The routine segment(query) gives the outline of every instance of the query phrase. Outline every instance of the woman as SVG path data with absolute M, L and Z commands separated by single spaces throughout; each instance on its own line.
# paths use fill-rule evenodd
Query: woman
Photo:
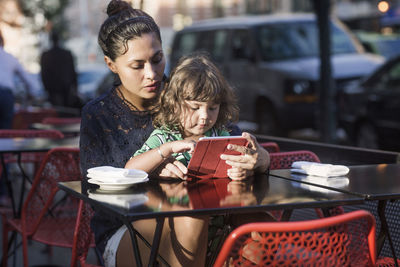
M 151 17 L 141 10 L 134 9 L 124 1 L 112 0 L 107 7 L 108 17 L 101 27 L 99 34 L 98 41 L 103 51 L 105 61 L 110 70 L 118 76 L 120 82 L 105 94 L 90 102 L 83 108 L 82 115 L 80 143 L 82 173 L 86 176 L 88 168 L 104 165 L 123 167 L 136 150 L 140 148 L 153 130 L 151 114 L 160 92 L 164 75 L 165 61 L 159 28 Z M 208 218 L 183 218 L 167 219 L 163 231 L 159 252 L 173 266 L 204 266 L 206 249 L 204 245 L 207 241 L 207 232 Z M 91 225 L 95 234 L 96 244 L 103 256 L 106 266 L 132 266 L 134 261 L 129 235 L 121 223 L 96 211 Z M 232 146 L 232 149 L 247 153 L 243 156 L 222 155 L 223 159 L 236 168 L 245 169 L 247 175 L 251 175 L 254 170 L 265 172 L 269 165 L 269 154 L 259 146 L 254 137 L 246 135 L 250 142 L 250 148 Z M 161 177 L 185 179 L 187 169 L 183 164 L 177 161 L 170 162 L 166 161 L 156 172 Z M 147 240 L 151 240 L 155 227 L 155 220 L 142 220 L 134 223 L 134 227 L 145 236 Z M 140 243 L 141 249 L 144 264 L 148 258 L 148 250 Z M 187 228 L 196 230 L 191 232 L 190 236 L 184 235 Z

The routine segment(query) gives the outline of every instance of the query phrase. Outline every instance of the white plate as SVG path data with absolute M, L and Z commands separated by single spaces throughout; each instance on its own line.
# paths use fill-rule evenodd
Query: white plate
M 138 179 L 140 180 L 145 178 L 148 177 L 148 174 L 142 170 L 132 169 L 117 168 L 105 166 L 100 166 L 102 167 L 96 167 L 88 170 L 87 178 L 93 178 L 99 181 L 106 183 L 114 183 L 119 180 L 123 183 L 130 179 Z
M 144 194 L 106 194 L 99 192 L 101 193 L 95 193 L 100 191 L 98 189 L 92 193 L 89 189 L 88 194 L 89 198 L 91 198 L 98 201 L 105 202 L 109 204 L 129 209 L 134 207 L 139 206 L 147 202 L 148 201 L 148 197 Z
M 130 187 L 135 184 L 146 182 L 150 179 L 146 178 L 144 179 L 139 179 L 141 180 L 136 179 L 132 179 L 132 181 L 131 182 L 123 183 L 106 183 L 92 179 L 90 179 L 89 178 L 88 183 L 99 185 L 101 190 L 110 191 L 114 191 L 126 189 Z
M 148 176 L 147 173 L 141 177 L 133 178 L 121 178 L 105 177 L 94 175 L 87 175 L 87 178 L 90 178 L 90 180 L 95 181 L 100 183 L 115 184 L 123 184 L 130 183 L 134 181 L 136 182 L 140 182 L 147 179 Z

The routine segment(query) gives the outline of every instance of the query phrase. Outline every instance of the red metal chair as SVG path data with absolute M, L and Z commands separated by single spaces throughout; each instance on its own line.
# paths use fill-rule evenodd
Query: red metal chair
M 259 144 L 270 153 L 273 153 L 280 152 L 280 150 L 279 145 L 275 142 L 264 142 Z
M 54 117 L 58 116 L 58 114 L 56 110 L 51 108 L 45 108 L 47 109 L 21 110 L 17 111 L 14 115 L 13 122 L 13 129 L 29 129 L 30 125 L 33 123 L 41 122 L 45 117 Z
M 14 138 L 18 137 L 33 138 L 37 137 L 50 138 L 64 138 L 64 134 L 57 130 L 43 130 L 23 129 L 1 129 L 0 132 L 0 138 Z
M 42 123 L 47 124 L 55 124 L 59 125 L 66 124 L 72 124 L 79 123 L 80 125 L 81 119 L 80 117 L 47 117 L 42 120 Z
M 81 267 L 98 267 L 97 265 L 93 265 L 86 262 L 88 253 L 90 247 L 94 247 L 95 245 L 94 240 L 94 236 L 91 230 L 90 225 L 90 221 L 94 213 L 90 205 L 86 203 L 82 200 L 80 200 L 79 205 L 77 216 L 73 242 L 72 252 L 71 267 L 76 266 L 76 263 L 79 262 Z
M 274 153 L 270 153 L 270 168 L 271 170 L 276 169 L 289 169 L 294 161 L 307 161 L 320 163 L 320 159 L 318 157 L 314 152 L 306 150 L 296 150 L 298 151 L 278 152 Z
M 296 151 L 292 151 L 282 152 L 270 153 L 270 170 L 279 169 L 290 169 L 293 162 L 298 161 L 307 161 L 320 163 L 320 160 L 316 154 L 311 151 L 305 150 L 300 150 Z M 336 207 L 329 210 L 330 215 L 335 215 L 344 213 L 343 207 Z M 278 211 L 280 210 L 271 212 L 278 220 L 281 218 L 282 212 L 283 211 Z M 320 218 L 324 217 L 323 213 L 320 209 L 316 209 L 316 213 Z
M 28 240 L 32 240 L 52 246 L 67 247 L 72 248 L 79 200 L 71 197 L 63 191 L 59 190 L 57 183 L 66 181 L 81 180 L 81 175 L 79 165 L 79 149 L 75 148 L 56 148 L 49 151 L 44 158 L 40 167 L 36 174 L 31 188 L 24 202 L 21 213 L 21 218 L 15 218 L 6 214 L 2 214 L 3 233 L 3 266 L 7 266 L 8 252 L 8 235 L 10 231 L 21 234 L 24 266 L 28 267 Z
M 376 261 L 375 226 L 374 216 L 365 210 L 359 210 L 353 212 L 326 218 L 305 221 L 287 222 L 270 222 L 252 223 L 241 226 L 232 231 L 225 241 L 213 267 L 226 266 L 375 266 Z

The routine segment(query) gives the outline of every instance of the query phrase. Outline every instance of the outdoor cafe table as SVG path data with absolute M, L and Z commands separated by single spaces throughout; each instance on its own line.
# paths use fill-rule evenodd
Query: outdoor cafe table
M 79 198 L 88 203 L 94 208 L 120 220 L 128 228 L 132 243 L 135 257 L 138 266 L 142 266 L 136 237 L 143 238 L 132 226 L 132 222 L 136 220 L 154 218 L 157 222 L 153 240 L 151 247 L 149 266 L 155 266 L 163 226 L 165 218 L 181 216 L 216 215 L 225 215 L 255 212 L 260 212 L 281 210 L 290 212 L 294 209 L 309 208 L 327 208 L 340 205 L 349 205 L 360 204 L 364 202 L 364 198 L 356 195 L 327 190 L 322 193 L 317 191 L 303 189 L 290 181 L 265 174 L 250 178 L 240 182 L 228 179 L 209 179 L 194 181 L 172 183 L 164 180 L 152 179 L 148 182 L 136 185 L 124 191 L 112 191 L 108 193 L 104 190 L 95 189 L 84 182 L 65 182 L 59 183 L 59 187 L 74 196 Z M 137 202 L 130 203 L 130 209 L 126 203 L 118 205 L 104 199 L 115 200 L 115 195 L 127 198 L 131 195 Z M 187 191 L 186 200 L 175 192 L 183 190 Z M 102 202 L 97 198 L 102 196 Z M 175 190 L 180 186 L 182 190 Z M 174 208 L 177 204 L 180 208 Z M 161 261 L 166 262 L 159 256 Z
M 40 123 L 32 123 L 29 128 L 40 130 L 57 130 L 68 136 L 75 136 L 79 135 L 80 131 L 80 123 L 57 124 Z
M 396 264 L 397 264 L 396 255 L 390 234 L 388 224 L 386 219 L 385 210 L 387 202 L 400 199 L 400 164 L 372 164 L 370 165 L 349 166 L 350 170 L 346 177 L 348 177 L 349 181 L 348 185 L 344 186 L 336 187 L 330 184 L 318 184 L 317 179 L 311 180 L 313 182 L 300 180 L 299 175 L 293 175 L 289 169 L 279 170 L 271 170 L 270 175 L 294 181 L 316 186 L 322 187 L 326 189 L 339 191 L 339 192 L 357 195 L 368 201 L 378 201 L 378 210 L 377 210 L 381 223 L 381 227 L 377 243 L 378 255 L 383 247 L 386 236 L 387 238 Z
M 24 184 L 25 180 L 31 180 L 26 173 L 23 168 L 21 164 L 21 154 L 27 152 L 45 152 L 53 148 L 60 147 L 79 147 L 79 137 L 57 139 L 45 138 L 29 138 L 18 137 L 14 138 L 0 138 L 0 158 L 3 169 L 3 173 L 5 177 L 7 185 L 11 200 L 13 212 L 15 217 L 19 217 L 22 206 L 23 198 L 25 190 Z M 16 208 L 13 189 L 10 179 L 6 170 L 6 165 L 4 157 L 5 154 L 17 154 L 17 162 L 23 178 L 24 180 L 21 184 L 21 189 L 19 197 L 18 208 Z

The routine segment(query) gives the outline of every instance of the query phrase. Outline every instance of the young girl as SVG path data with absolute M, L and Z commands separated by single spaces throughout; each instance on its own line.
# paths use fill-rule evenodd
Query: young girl
M 205 54 L 193 54 L 181 59 L 177 66 L 173 71 L 169 82 L 161 95 L 159 109 L 153 121 L 156 128 L 145 143 L 126 164 L 125 168 L 136 168 L 151 173 L 168 158 L 172 156 L 187 166 L 196 143 L 200 137 L 223 136 L 230 136 L 229 132 L 226 127 L 227 123 L 236 121 L 238 117 L 238 106 L 232 89 L 218 69 Z

